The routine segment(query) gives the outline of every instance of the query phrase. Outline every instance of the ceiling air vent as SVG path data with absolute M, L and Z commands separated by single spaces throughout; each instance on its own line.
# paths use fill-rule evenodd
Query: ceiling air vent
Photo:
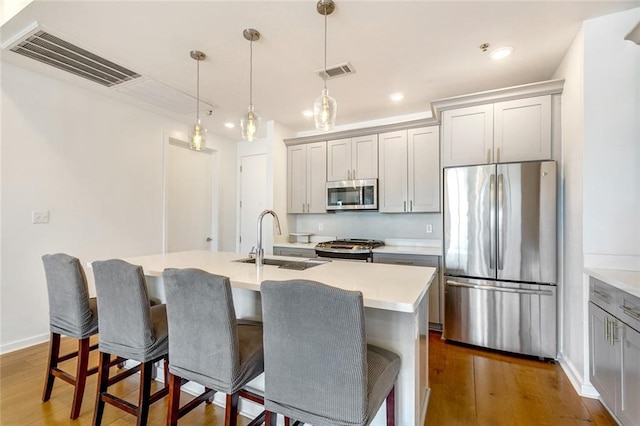
M 38 30 L 13 46 L 10 50 L 30 58 L 47 64 L 103 85 L 109 87 L 140 77 L 137 73 L 92 53 L 42 30 Z
M 317 73 L 321 78 L 331 79 L 355 73 L 354 67 L 349 63 L 345 63 L 336 65 L 326 69 L 326 75 L 324 69 L 318 70 Z

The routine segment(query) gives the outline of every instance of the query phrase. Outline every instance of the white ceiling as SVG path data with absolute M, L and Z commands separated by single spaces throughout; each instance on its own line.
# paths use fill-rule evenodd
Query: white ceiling
M 216 106 L 212 117 L 201 116 L 209 131 L 239 139 L 238 127 L 232 130 L 222 127 L 228 121 L 237 122 L 249 103 L 249 42 L 242 37 L 243 28 L 256 28 L 262 37 L 254 43 L 254 106 L 265 120 L 274 120 L 297 132 L 313 130 L 313 119 L 303 117 L 302 111 L 311 108 L 322 87 L 322 80 L 314 73 L 323 67 L 323 16 L 316 12 L 315 0 L 295 1 L 43 1 L 33 2 L 1 27 L 1 37 L 3 45 L 35 20 L 51 33 L 180 91 L 195 96 L 196 63 L 188 53 L 197 48 L 208 55 L 200 67 L 200 98 Z M 638 6 L 640 1 L 506 1 L 496 2 L 474 1 L 364 1 L 336 0 L 336 11 L 328 17 L 328 66 L 350 61 L 356 74 L 328 81 L 329 92 L 338 100 L 338 124 L 428 111 L 431 100 L 550 79 L 584 20 Z M 141 106 L 146 104 L 91 82 L 4 50 L 1 59 Z M 514 55 L 502 61 L 493 61 L 478 48 L 485 41 L 492 47 L 514 46 Z M 405 100 L 395 103 L 389 100 L 389 94 L 398 91 L 405 93 Z M 189 124 L 193 114 L 177 117 Z

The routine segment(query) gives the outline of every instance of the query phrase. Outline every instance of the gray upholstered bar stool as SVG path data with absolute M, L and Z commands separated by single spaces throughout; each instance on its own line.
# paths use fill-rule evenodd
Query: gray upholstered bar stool
M 330 425 L 369 425 L 386 397 L 387 425 L 395 425 L 395 384 L 400 368 L 400 357 L 395 353 L 366 343 L 364 308 L 362 293 L 343 290 L 320 283 L 306 280 L 264 281 L 261 286 L 263 313 L 265 357 L 265 408 L 267 412 L 265 425 L 276 426 L 276 412 L 292 419 L 317 426 Z
M 179 418 L 213 395 L 217 391 L 226 393 L 225 426 L 236 425 L 239 396 L 263 405 L 262 397 L 243 389 L 245 385 L 263 372 L 263 340 L 261 323 L 251 322 L 239 322 L 236 318 L 229 278 L 212 274 L 196 269 L 167 269 L 163 272 L 170 337 L 169 342 L 170 358 L 169 369 L 170 391 L 168 413 L 168 424 L 176 425 Z M 180 408 L 180 387 L 189 380 L 205 387 L 205 393 Z M 264 422 L 264 411 L 248 425 L 256 426 Z
M 168 334 L 165 304 L 150 306 L 146 283 L 142 267 L 130 264 L 122 260 L 115 259 L 92 262 L 98 303 L 100 336 L 99 347 L 100 351 L 98 385 L 94 415 L 94 425 L 100 425 L 106 402 L 136 416 L 138 425 L 146 425 L 150 405 L 168 394 L 166 362 L 168 351 Z M 108 392 L 107 387 L 139 371 L 140 373 L 140 386 L 137 406 L 130 403 Z M 140 362 L 137 366 L 110 378 L 109 373 L 109 364 L 110 354 Z M 152 372 L 154 363 L 165 359 L 165 386 L 151 395 Z
M 89 351 L 96 349 L 98 345 L 90 345 L 90 336 L 98 334 L 98 319 L 96 302 L 95 298 L 90 298 L 85 273 L 78 259 L 63 253 L 43 255 L 43 259 L 47 285 L 49 304 L 50 328 L 50 348 L 45 382 L 42 399 L 43 403 L 50 399 L 54 383 L 56 377 L 74 386 L 74 393 L 70 416 L 71 419 L 76 419 L 80 412 L 87 376 L 94 374 L 98 371 L 96 367 L 88 370 Z M 78 351 L 60 356 L 60 343 L 62 335 L 78 339 Z M 76 373 L 75 377 L 59 368 L 58 363 L 77 357 Z

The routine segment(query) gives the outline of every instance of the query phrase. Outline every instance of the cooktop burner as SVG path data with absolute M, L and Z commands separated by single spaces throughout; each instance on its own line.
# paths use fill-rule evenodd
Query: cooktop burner
M 372 249 L 385 245 L 383 241 L 366 239 L 339 239 L 337 240 L 318 243 L 315 247 L 316 253 L 320 256 L 339 258 L 364 259 L 369 259 L 372 255 Z
M 334 248 L 358 250 L 366 249 L 370 250 L 377 247 L 385 245 L 383 241 L 366 239 L 337 239 L 337 240 L 320 243 L 315 248 Z

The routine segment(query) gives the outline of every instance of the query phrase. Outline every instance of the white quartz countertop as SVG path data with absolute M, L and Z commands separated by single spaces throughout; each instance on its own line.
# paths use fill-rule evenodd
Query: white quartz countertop
M 585 268 L 585 273 L 591 276 L 637 297 L 640 297 L 640 271 L 631 271 L 607 269 Z
M 387 245 L 373 249 L 374 253 L 394 254 L 419 255 L 442 256 L 442 252 L 441 248 L 437 247 L 430 247 L 408 246 L 394 246 Z
M 160 277 L 164 268 L 196 268 L 220 275 L 228 276 L 233 287 L 242 288 L 259 291 L 261 281 L 269 280 L 309 279 L 347 290 L 362 291 L 365 307 L 402 312 L 416 313 L 419 304 L 427 292 L 434 276 L 435 268 L 413 266 L 337 261 L 325 263 L 302 271 L 298 270 L 281 269 L 276 266 L 266 265 L 258 267 L 254 264 L 238 263 L 233 260 L 245 258 L 244 254 L 225 252 L 192 251 L 126 258 L 124 260 L 130 263 L 142 266 L 146 276 Z M 275 256 L 266 257 L 301 261 L 301 259 Z
M 290 248 L 307 249 L 314 250 L 316 245 L 319 243 L 315 242 L 306 243 L 288 242 L 279 242 L 272 245 L 275 247 L 283 247 Z

